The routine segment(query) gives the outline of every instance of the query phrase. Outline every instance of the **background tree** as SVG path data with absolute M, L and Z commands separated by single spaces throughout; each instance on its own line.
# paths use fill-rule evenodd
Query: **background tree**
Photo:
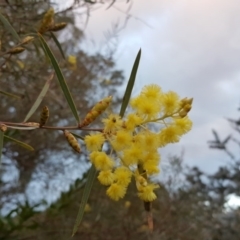
M 200 239 L 212 239 L 225 240 L 230 239 L 237 240 L 239 237 L 239 209 L 227 209 L 225 204 L 227 199 L 223 202 L 217 200 L 222 198 L 217 187 L 213 189 L 210 183 L 216 174 L 208 175 L 202 172 L 195 167 L 186 169 L 188 170 L 184 171 L 185 167 L 182 163 L 182 159 L 178 157 L 170 157 L 169 174 L 165 181 L 161 183 L 161 188 L 157 191 L 158 199 L 153 204 L 154 231 L 151 235 L 148 228 L 146 214 L 138 197 L 135 190 L 136 186 L 131 185 L 127 195 L 125 199 L 118 202 L 109 201 L 105 193 L 106 189 L 95 180 L 84 218 L 79 230 L 76 234 L 73 239 L 117 239 L 162 239 L 166 240 L 175 239 L 185 240 Z M 70 187 L 69 191 L 62 193 L 60 198 L 45 211 L 40 213 L 35 210 L 34 214 L 24 224 L 24 226 L 31 226 L 33 229 L 26 229 L 16 230 L 9 236 L 15 236 L 15 239 L 30 239 L 34 237 L 38 239 L 67 239 L 72 231 L 72 227 L 74 223 L 79 202 L 78 200 L 82 194 L 84 184 L 84 180 L 79 179 Z M 178 182 L 181 187 L 176 188 L 176 182 Z M 218 183 L 219 179 L 213 180 Z M 175 174 L 178 169 L 178 175 Z
M 74 100 L 77 104 L 77 108 L 83 116 L 95 101 L 99 101 L 103 96 L 116 95 L 116 89 L 123 81 L 122 71 L 116 70 L 112 54 L 103 56 L 99 53 L 91 55 L 81 49 L 81 44 L 84 34 L 80 27 L 76 25 L 74 11 L 80 8 L 90 11 L 97 3 L 82 1 L 75 1 L 72 5 L 56 13 L 54 17 L 55 23 L 67 22 L 67 26 L 61 31 L 54 33 L 47 32 L 44 36 L 57 59 L 70 89 Z M 81 168 L 86 169 L 86 159 L 83 152 L 80 157 L 74 154 L 67 144 L 61 132 L 39 131 L 21 131 L 9 129 L 7 133 L 10 136 L 32 145 L 36 151 L 31 152 L 10 141 L 5 140 L 1 172 L 0 193 L 0 204 L 1 208 L 9 206 L 19 201 L 19 197 L 24 198 L 29 185 L 36 181 L 41 181 L 47 190 L 49 181 L 57 176 L 62 180 L 66 169 L 66 165 L 70 165 L 74 168 Z M 35 40 L 25 46 L 26 50 L 19 54 L 4 54 L 18 44 L 9 31 L 2 25 L 0 29 L 1 42 L 0 63 L 0 96 L 1 106 L 0 117 L 1 121 L 14 122 L 22 122 L 45 83 L 50 74 L 53 70 L 40 45 L 39 41 Z M 1 14 L 7 18 L 22 39 L 38 30 L 44 15 L 54 5 L 47 1 L 6 1 L 1 3 Z M 63 125 L 71 125 L 74 119 L 56 79 L 53 79 L 49 90 L 39 108 L 47 105 L 50 110 L 50 116 L 48 124 L 56 126 Z M 39 121 L 40 112 L 38 109 L 29 121 Z M 113 1 L 100 1 L 107 7 Z M 106 78 L 111 79 L 110 84 L 101 80 Z M 54 34 L 60 43 L 61 47 L 57 45 Z M 86 13 L 82 13 L 82 17 L 87 17 Z M 15 95 L 9 98 L 9 94 Z M 14 172 L 15 176 L 10 177 Z M 61 53 L 61 49 L 65 57 Z

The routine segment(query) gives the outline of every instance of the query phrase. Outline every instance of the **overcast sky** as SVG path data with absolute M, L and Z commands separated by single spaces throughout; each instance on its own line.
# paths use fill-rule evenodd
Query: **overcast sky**
M 135 0 L 129 13 L 132 15 L 124 29 L 118 35 L 118 48 L 115 56 L 119 68 L 123 69 L 128 78 L 134 60 L 139 48 L 143 50 L 137 78 L 137 84 L 134 90 L 134 94 L 138 93 L 145 84 L 156 83 L 160 85 L 164 91 L 172 90 L 178 92 L 181 97 L 194 97 L 193 109 L 189 115 L 194 124 L 192 131 L 183 137 L 180 143 L 172 145 L 161 151 L 164 157 L 171 153 L 180 154 L 183 149 L 185 153 L 184 158 L 186 163 L 196 165 L 209 172 L 214 171 L 220 165 L 225 163 L 228 158 L 222 152 L 208 149 L 207 140 L 213 139 L 211 129 L 215 128 L 223 139 L 228 135 L 231 129 L 225 117 L 238 118 L 237 108 L 240 104 L 240 15 L 240 0 L 234 0 Z M 102 33 L 110 29 L 112 24 L 117 21 L 123 23 L 126 16 L 118 10 L 126 11 L 129 5 L 124 1 L 107 10 L 103 8 L 93 12 L 90 16 L 86 29 L 87 39 L 93 39 L 95 43 L 94 47 L 90 42 L 86 45 L 91 51 L 101 48 L 106 39 Z

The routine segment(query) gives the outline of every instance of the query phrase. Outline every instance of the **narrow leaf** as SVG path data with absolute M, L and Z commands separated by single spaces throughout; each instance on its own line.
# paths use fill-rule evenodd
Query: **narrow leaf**
M 33 46 L 34 44 L 35 51 L 37 54 L 37 56 L 40 56 L 41 53 L 40 52 L 38 44 L 36 41 L 33 41 Z
M 122 102 L 122 104 L 120 112 L 120 116 L 123 117 L 129 102 L 131 96 L 132 90 L 134 85 L 137 72 L 139 63 L 140 62 L 141 54 L 141 49 L 140 49 L 136 57 L 131 73 L 127 86 L 125 92 Z
M 78 213 L 74 226 L 72 236 L 74 236 L 78 229 L 82 220 L 84 213 L 85 205 L 87 204 L 88 198 L 89 198 L 93 183 L 95 179 L 96 171 L 95 167 L 92 165 L 89 171 L 85 187 L 83 192 L 83 196 L 82 197 L 81 202 Z
M 70 92 L 64 78 L 60 68 L 54 56 L 46 42 L 43 37 L 39 34 L 38 34 L 41 41 L 43 47 L 47 53 L 49 57 L 53 67 L 55 71 L 61 88 L 67 101 L 70 108 L 78 123 L 80 122 L 79 118 L 74 101 L 73 100 Z
M 80 139 L 84 141 L 84 137 L 79 135 L 72 132 L 70 133 L 75 136 L 75 137 Z
M 1 168 L 1 158 L 2 154 L 3 142 L 4 135 L 3 131 L 0 130 L 0 170 Z
M 31 146 L 25 143 L 14 138 L 10 137 L 6 135 L 4 135 L 4 139 L 5 138 L 16 143 L 21 146 L 31 151 L 34 151 L 34 148 Z
M 64 60 L 65 58 L 65 56 L 63 51 L 61 45 L 56 37 L 53 32 L 49 32 L 51 33 L 51 36 L 59 50 L 60 51 L 63 58 Z
M 7 31 L 8 30 L 13 36 L 14 37 L 20 42 L 21 40 L 19 36 L 15 30 L 9 22 L 1 13 L 0 11 L 0 20 L 3 24 Z
M 32 115 L 36 110 L 42 101 L 48 90 L 50 86 L 51 81 L 53 78 L 54 74 L 51 74 L 47 80 L 44 86 L 36 100 L 29 111 L 25 118 L 23 122 L 26 122 Z
M 5 92 L 1 90 L 0 89 L 0 94 L 2 94 L 6 96 L 14 98 L 21 99 L 22 97 L 11 93 Z

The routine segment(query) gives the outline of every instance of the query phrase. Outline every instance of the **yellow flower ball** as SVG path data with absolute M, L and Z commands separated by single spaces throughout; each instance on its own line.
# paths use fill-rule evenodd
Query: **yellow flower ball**
M 101 170 L 109 170 L 113 168 L 114 166 L 114 161 L 104 152 L 97 152 L 97 156 L 96 154 L 94 161 L 94 164 L 96 168 L 96 169 Z
M 120 185 L 116 183 L 113 184 L 108 188 L 106 193 L 107 193 L 108 196 L 112 199 L 116 201 L 120 200 L 119 199 L 124 197 L 126 193 L 126 187 L 122 185 Z
M 100 172 L 97 178 L 98 178 L 99 182 L 103 185 L 107 185 L 106 186 L 110 185 L 114 182 L 115 178 L 115 175 L 113 174 L 111 170 L 106 170 L 104 171 L 100 171 Z
M 140 198 L 141 199 L 146 202 L 151 202 L 157 198 L 156 194 L 152 191 L 160 186 L 156 185 L 157 184 L 149 184 L 146 186 L 141 188 L 141 191 L 139 191 L 138 195 Z
M 103 144 L 105 140 L 105 139 L 102 133 L 92 133 L 94 134 L 87 135 L 84 140 L 88 151 L 96 151 L 101 150 Z

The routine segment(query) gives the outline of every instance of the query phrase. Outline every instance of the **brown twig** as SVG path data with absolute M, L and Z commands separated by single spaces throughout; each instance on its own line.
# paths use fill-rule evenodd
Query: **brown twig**
M 60 127 L 50 126 L 44 126 L 46 125 L 39 127 L 37 125 L 35 129 L 40 129 L 57 130 L 77 130 L 92 131 L 96 131 L 103 132 L 103 129 L 101 128 L 82 128 L 78 126 L 64 126 Z M 26 123 L 21 123 L 5 122 L 1 122 L 0 120 L 0 124 L 3 124 L 10 127 L 10 126 L 12 127 L 16 126 L 17 127 L 29 127 L 29 130 L 34 130 L 32 129 L 33 125 L 29 125 Z M 26 130 L 28 130 L 27 128 Z

